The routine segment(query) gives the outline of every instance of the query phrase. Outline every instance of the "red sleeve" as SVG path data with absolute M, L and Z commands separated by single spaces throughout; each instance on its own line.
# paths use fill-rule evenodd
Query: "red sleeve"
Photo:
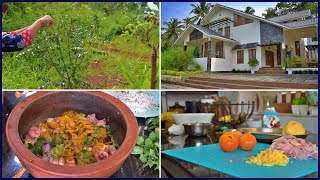
M 32 38 L 31 34 L 29 30 L 25 30 L 20 33 L 21 34 L 24 41 L 24 47 L 27 47 L 31 45 L 32 43 Z

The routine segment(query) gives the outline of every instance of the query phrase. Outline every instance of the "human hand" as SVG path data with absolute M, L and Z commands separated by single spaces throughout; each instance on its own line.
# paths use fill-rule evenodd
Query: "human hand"
M 42 27 L 49 26 L 51 26 L 54 22 L 54 20 L 51 16 L 47 15 L 45 16 L 44 16 L 38 19 L 37 22 L 41 23 Z

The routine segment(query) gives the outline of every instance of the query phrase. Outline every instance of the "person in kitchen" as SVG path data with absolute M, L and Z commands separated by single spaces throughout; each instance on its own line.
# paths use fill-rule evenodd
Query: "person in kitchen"
M 3 32 L 2 33 L 2 52 L 8 52 L 19 51 L 24 49 L 32 44 L 32 40 L 41 29 L 45 27 L 49 27 L 54 23 L 54 19 L 51 16 L 47 15 L 38 19 L 31 25 L 18 30 L 13 31 L 9 33 Z

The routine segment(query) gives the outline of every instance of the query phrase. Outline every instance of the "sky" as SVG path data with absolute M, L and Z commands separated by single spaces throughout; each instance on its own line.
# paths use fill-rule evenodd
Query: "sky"
M 158 7 L 152 2 L 148 2 L 148 7 L 149 5 L 150 9 L 158 10 Z
M 171 18 L 177 18 L 181 20 L 187 17 L 192 17 L 193 15 L 188 13 L 193 9 L 190 5 L 191 4 L 198 4 L 198 2 L 162 2 L 161 5 L 161 22 L 166 22 L 170 21 Z M 232 8 L 240 10 L 244 10 L 246 6 L 250 6 L 254 8 L 255 10 L 255 15 L 260 16 L 262 17 L 262 13 L 264 13 L 264 10 L 268 8 L 268 7 L 272 7 L 274 8 L 276 6 L 277 2 L 209 2 L 212 4 L 218 3 Z

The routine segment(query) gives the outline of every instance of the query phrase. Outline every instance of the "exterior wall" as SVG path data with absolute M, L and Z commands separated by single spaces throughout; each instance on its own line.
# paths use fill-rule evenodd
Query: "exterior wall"
M 232 22 L 227 25 L 225 25 L 219 26 L 223 28 L 223 33 L 226 33 L 224 32 L 225 28 L 223 27 L 230 26 L 230 38 L 234 39 L 240 42 L 240 44 L 252 43 L 257 42 L 260 44 L 260 20 L 248 17 L 249 18 L 253 20 L 253 23 L 251 23 L 239 26 L 234 27 L 234 26 L 233 22 Z M 234 12 L 229 10 L 224 9 L 220 9 L 215 12 L 215 13 L 211 18 L 209 21 L 210 22 L 226 17 L 230 17 L 233 21 L 234 20 Z M 214 29 L 210 28 L 213 30 L 217 30 L 219 28 L 218 27 Z
M 233 64 L 231 63 L 233 63 L 231 59 L 215 58 L 211 58 L 211 71 L 230 71 L 234 68 L 232 68 Z
M 306 58 L 305 47 L 306 44 L 303 38 L 318 37 L 317 27 L 306 27 L 304 28 L 289 30 L 285 30 L 284 33 L 284 40 L 285 44 L 292 48 L 292 53 L 290 54 L 294 55 L 296 54 L 295 51 L 295 41 L 300 41 L 300 48 L 301 52 L 300 53 L 302 58 Z
M 219 58 L 211 58 L 211 71 L 231 71 L 232 69 L 232 60 L 228 59 L 230 60 Z M 194 61 L 195 62 L 200 65 L 201 69 L 205 71 L 207 70 L 207 58 L 195 58 Z
M 223 42 L 224 54 L 224 58 L 215 58 L 215 52 L 216 48 L 215 46 L 216 42 L 222 42 L 218 40 L 211 40 L 211 49 L 212 53 L 211 64 L 211 71 L 231 71 L 233 68 L 233 58 L 232 53 L 233 55 L 232 47 L 233 49 L 233 43 Z M 201 69 L 206 71 L 207 69 L 207 57 L 202 57 L 204 58 L 195 58 L 194 61 L 198 64 L 200 65 Z M 204 42 L 202 45 L 204 46 Z M 201 44 L 200 47 L 201 49 Z
M 249 60 L 249 50 L 251 49 L 243 49 L 244 51 L 244 63 L 242 64 L 237 64 L 237 50 L 231 51 L 234 53 L 232 54 L 233 58 L 232 58 L 233 60 L 233 69 L 248 70 L 252 69 L 251 68 L 248 64 Z M 262 63 L 261 48 L 262 47 L 258 46 L 254 49 L 256 49 L 256 58 L 259 62 L 259 65 L 254 69 L 257 70 L 262 67 Z
M 279 43 L 285 42 L 284 41 L 283 29 L 279 27 L 272 25 L 268 23 L 262 22 L 260 22 L 260 28 L 261 45 L 265 45 Z
M 202 70 L 207 71 L 207 58 L 205 57 L 203 58 L 195 58 L 194 61 L 195 63 L 199 64 Z

